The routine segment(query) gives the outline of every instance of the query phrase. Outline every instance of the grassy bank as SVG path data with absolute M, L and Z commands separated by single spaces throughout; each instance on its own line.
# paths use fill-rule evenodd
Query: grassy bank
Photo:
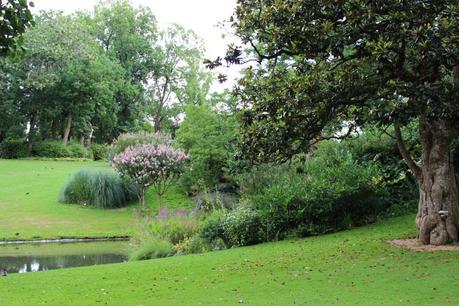
M 96 169 L 108 169 L 108 163 L 100 162 L 21 160 L 0 160 L 0 240 L 35 239 L 67 237 L 90 237 L 123 236 L 132 234 L 136 227 L 134 210 L 136 203 L 126 208 L 109 210 L 103 210 L 75 205 L 62 204 L 57 202 L 58 195 L 66 180 L 81 168 Z M 181 194 L 178 189 L 172 189 L 164 198 L 165 207 L 185 207 L 191 205 L 191 200 Z M 151 190 L 147 200 L 153 209 L 157 209 L 157 202 Z
M 459 305 L 459 275 L 454 271 L 459 271 L 459 252 L 420 253 L 398 249 L 387 244 L 386 240 L 414 234 L 413 215 L 366 227 L 340 233 L 298 240 L 285 241 L 204 254 L 169 258 L 156 260 L 62 270 L 31 274 L 18 274 L 0 279 L 0 295 L 3 305 L 162 305 L 236 305 L 240 304 L 255 305 Z

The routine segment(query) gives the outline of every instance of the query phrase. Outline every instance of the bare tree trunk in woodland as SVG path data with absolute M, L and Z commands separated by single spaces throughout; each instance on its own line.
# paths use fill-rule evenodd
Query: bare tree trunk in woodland
M 69 139 L 70 132 L 72 123 L 72 117 L 73 116 L 69 115 L 67 117 L 67 123 L 64 132 L 63 137 L 63 141 L 64 145 L 66 145 Z
M 29 156 L 32 152 L 33 146 L 35 138 L 35 127 L 37 123 L 38 115 L 36 111 L 34 111 L 31 115 L 29 123 L 30 124 L 28 136 L 28 150 Z

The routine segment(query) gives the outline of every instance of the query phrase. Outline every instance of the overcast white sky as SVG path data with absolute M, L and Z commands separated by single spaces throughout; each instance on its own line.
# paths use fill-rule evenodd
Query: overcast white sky
M 156 17 L 161 28 L 165 28 L 169 23 L 177 23 L 196 32 L 205 42 L 206 46 L 206 57 L 213 58 L 224 55 L 229 40 L 222 37 L 222 30 L 215 26 L 220 22 L 227 20 L 231 15 L 236 4 L 236 0 L 131 0 L 132 4 L 136 6 L 147 6 L 151 8 Z M 35 7 L 34 12 L 41 10 L 61 10 L 67 13 L 71 13 L 77 10 L 86 10 L 90 11 L 98 1 L 96 0 L 65 0 L 61 1 L 51 0 L 34 0 Z M 235 72 L 232 68 L 231 71 L 225 71 L 231 76 L 235 77 Z M 233 82 L 228 82 L 224 87 L 230 87 Z M 221 89 L 223 86 L 216 86 L 215 90 Z

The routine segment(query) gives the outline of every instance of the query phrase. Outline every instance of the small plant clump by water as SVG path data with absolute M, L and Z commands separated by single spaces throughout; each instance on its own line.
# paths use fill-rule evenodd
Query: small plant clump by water
M 98 208 L 118 208 L 124 206 L 135 198 L 137 194 L 136 188 L 130 181 L 123 179 L 115 173 L 107 171 L 96 171 L 80 170 L 66 183 L 61 193 L 59 200 L 61 203 L 76 204 L 80 204 L 94 206 Z
M 156 237 L 152 237 L 147 240 L 143 241 L 139 248 L 137 250 L 130 254 L 129 259 L 131 261 L 145 260 L 152 259 L 167 257 L 174 255 L 173 245 L 169 241 L 165 240 Z

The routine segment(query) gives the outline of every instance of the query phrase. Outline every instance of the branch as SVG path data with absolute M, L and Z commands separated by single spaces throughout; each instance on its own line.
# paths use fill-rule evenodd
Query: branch
M 398 148 L 405 162 L 410 169 L 418 180 L 420 180 L 422 176 L 422 171 L 421 169 L 412 158 L 409 152 L 406 147 L 401 134 L 400 125 L 398 121 L 395 121 L 394 124 L 395 137 L 396 139 Z

